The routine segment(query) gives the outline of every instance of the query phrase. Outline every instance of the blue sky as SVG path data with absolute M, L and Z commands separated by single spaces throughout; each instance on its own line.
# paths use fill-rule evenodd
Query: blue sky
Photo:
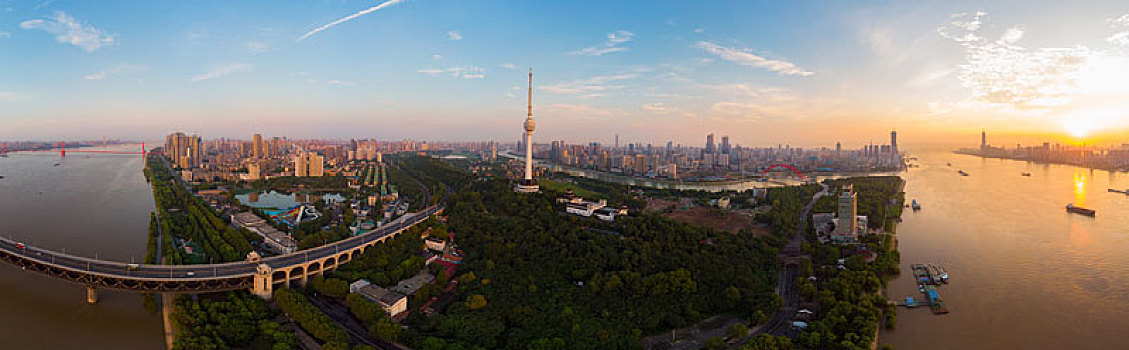
M 862 143 L 879 139 L 895 126 L 909 139 L 940 139 L 966 134 L 972 143 L 981 127 L 1011 132 L 1082 135 L 1129 126 L 1128 107 L 1116 102 L 1128 92 L 1086 77 L 1126 77 L 1128 38 L 1119 42 L 1117 35 L 1129 27 L 1117 20 L 1129 7 L 1115 2 L 872 2 L 517 1 L 437 0 L 375 1 L 0 1 L 0 122 L 0 139 L 32 139 L 121 137 L 155 139 L 172 130 L 196 132 L 208 137 L 246 137 L 253 133 L 294 137 L 414 139 L 517 140 L 524 114 L 526 68 L 534 68 L 537 138 L 608 142 L 618 133 L 623 141 L 701 143 L 705 133 L 725 134 L 745 145 Z M 323 30 L 315 29 L 358 14 Z

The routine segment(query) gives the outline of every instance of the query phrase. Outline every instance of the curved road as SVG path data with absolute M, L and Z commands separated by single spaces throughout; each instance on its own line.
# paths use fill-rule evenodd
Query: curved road
M 783 298 L 785 304 L 762 326 L 755 331 L 750 333 L 748 337 L 738 343 L 737 347 L 741 346 L 754 336 L 763 333 L 776 336 L 787 335 L 791 327 L 791 321 L 799 309 L 800 297 L 794 283 L 799 273 L 798 266 L 794 264 L 788 264 L 781 270 L 776 292 Z M 802 244 L 805 239 L 804 231 L 807 225 L 807 220 L 812 209 L 819 199 L 828 194 L 829 187 L 823 183 L 818 183 L 823 189 L 814 195 L 812 199 L 805 207 L 801 214 L 797 231 L 791 238 L 789 242 L 783 249 L 782 254 L 789 256 L 799 256 L 802 252 Z

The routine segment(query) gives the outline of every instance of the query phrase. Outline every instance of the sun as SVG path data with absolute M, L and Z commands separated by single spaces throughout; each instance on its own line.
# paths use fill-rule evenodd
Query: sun
M 1089 136 L 1100 127 L 1093 119 L 1083 118 L 1071 118 L 1062 121 L 1062 126 L 1065 132 L 1066 132 L 1071 136 L 1075 138 L 1084 138 Z

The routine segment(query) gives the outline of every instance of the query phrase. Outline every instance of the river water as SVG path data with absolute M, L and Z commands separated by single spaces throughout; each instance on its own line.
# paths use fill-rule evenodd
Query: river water
M 0 213 L 0 234 L 34 245 L 80 255 L 122 261 L 140 261 L 145 254 L 149 213 L 154 210 L 153 197 L 142 173 L 143 161 L 140 155 L 81 154 L 71 152 L 63 159 L 56 153 L 15 153 L 0 159 Z M 79 285 L 20 270 L 6 264 L 0 266 L 0 349 L 162 349 L 164 345 L 161 315 L 145 312 L 138 293 L 99 290 L 100 301 L 94 305 L 85 304 L 85 288 Z M 112 146 L 107 149 L 137 151 L 139 145 Z
M 939 288 L 951 313 L 938 316 L 926 309 L 899 309 L 896 330 L 883 332 L 880 343 L 899 349 L 1129 349 L 1129 227 L 1129 196 L 1107 192 L 1107 188 L 1129 189 L 1129 174 L 1066 166 L 981 158 L 936 151 L 919 154 L 921 167 L 911 169 L 902 176 L 907 180 L 906 199 L 917 199 L 924 208 L 918 212 L 906 211 L 897 232 L 902 259 L 902 275 L 892 280 L 887 290 L 890 299 L 920 298 L 909 266 L 914 263 L 942 263 L 950 275 L 950 283 Z M 1069 203 L 1098 210 L 1094 218 L 1067 213 L 1063 207 Z M 958 169 L 970 173 L 968 177 L 959 176 Z

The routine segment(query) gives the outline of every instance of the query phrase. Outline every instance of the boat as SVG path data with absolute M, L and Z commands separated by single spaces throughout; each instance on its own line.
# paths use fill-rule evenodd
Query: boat
M 934 280 L 935 284 L 947 283 L 948 279 L 948 276 L 944 269 L 938 265 L 932 264 L 928 264 L 929 268 L 933 271 Z
M 962 170 L 958 170 L 958 173 L 962 176 L 968 176 L 970 175 L 966 172 Z
M 913 200 L 912 201 L 911 208 L 916 211 L 919 210 L 921 210 L 921 206 L 915 199 Z
M 1020 174 L 1022 175 L 1020 176 L 1030 177 L 1031 175 L 1032 174 L 1028 172 L 1024 172 Z
M 1125 194 L 1129 195 L 1129 189 L 1125 190 L 1121 190 L 1110 188 L 1109 190 L 1108 188 L 1108 192 L 1115 193 Z
M 951 167 L 952 164 L 950 163 L 946 163 L 948 167 L 949 165 Z
M 1096 211 L 1092 209 L 1089 209 L 1076 206 L 1072 203 L 1071 203 L 1066 206 L 1066 211 L 1072 213 L 1093 217 L 1096 213 Z

